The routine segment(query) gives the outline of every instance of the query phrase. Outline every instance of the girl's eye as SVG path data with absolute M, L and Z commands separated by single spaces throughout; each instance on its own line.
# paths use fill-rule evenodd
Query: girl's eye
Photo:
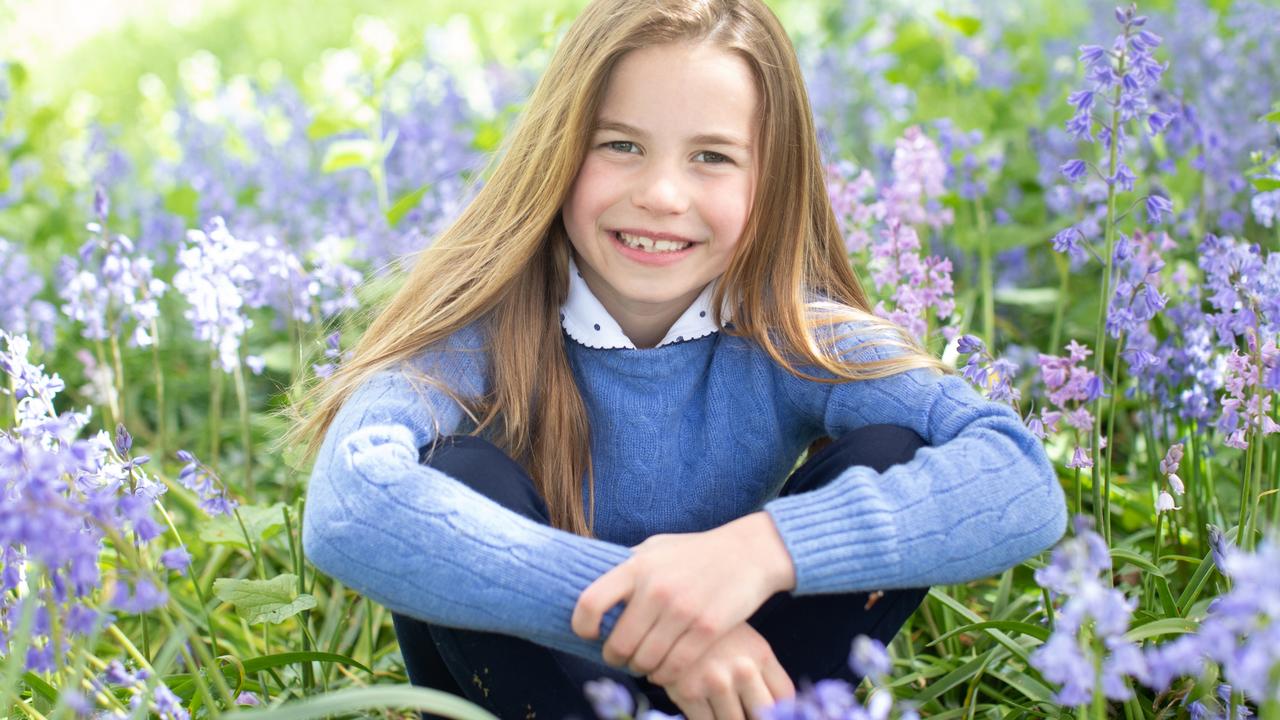
M 637 145 L 629 141 L 611 141 L 603 144 L 606 147 L 610 149 L 625 153 L 633 153 Z
M 715 164 L 732 163 L 732 160 L 728 157 L 722 154 L 712 151 L 702 151 L 697 154 L 699 156 L 706 156 L 706 161 Z

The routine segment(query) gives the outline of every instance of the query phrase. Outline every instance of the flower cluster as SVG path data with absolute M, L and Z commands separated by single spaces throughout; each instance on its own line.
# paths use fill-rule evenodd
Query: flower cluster
M 1245 449 L 1249 448 L 1249 439 L 1255 429 L 1260 429 L 1263 436 L 1280 432 L 1280 426 L 1270 416 L 1274 391 L 1280 386 L 1280 353 L 1273 338 L 1260 351 L 1262 367 L 1258 367 L 1253 358 L 1233 348 L 1226 360 L 1227 370 L 1224 383 L 1226 392 L 1221 399 L 1222 413 L 1217 422 L 1217 428 L 1226 435 L 1224 443 L 1232 448 Z
M 342 352 L 340 332 L 336 331 L 326 337 L 326 348 L 324 352 L 324 356 L 328 362 L 313 365 L 313 370 L 318 378 L 328 378 L 337 368 L 339 364 L 350 356 L 350 351 Z
M 920 338 L 924 338 L 928 329 L 928 313 L 932 309 L 940 320 L 951 318 L 955 311 L 950 259 L 936 256 L 921 257 L 920 240 L 914 228 L 891 218 L 881 233 L 880 238 L 872 247 L 871 272 L 876 286 L 882 290 L 892 287 L 892 308 L 882 299 L 875 307 L 876 314 L 898 323 Z M 946 325 L 942 331 L 945 338 L 950 339 L 956 331 L 955 325 Z
M 167 602 L 167 593 L 156 581 L 146 555 L 147 549 L 163 532 L 151 512 L 166 488 L 145 472 L 148 456 L 129 457 L 132 441 L 121 427 L 113 440 L 105 431 L 85 440 L 78 437 L 89 421 L 89 412 L 56 412 L 53 400 L 64 387 L 61 379 L 28 360 L 30 346 L 26 338 L 1 332 L 0 369 L 11 378 L 16 400 L 16 426 L 0 433 L 0 521 L 0 627 L 16 628 L 24 614 L 34 618 L 26 652 L 26 667 L 35 672 L 48 672 L 65 661 L 58 649 L 65 652 L 73 638 L 90 636 L 112 621 L 101 612 L 98 594 L 112 609 L 132 613 L 145 612 Z M 104 588 L 97 558 L 106 543 L 138 553 L 138 562 L 121 563 L 110 586 Z M 13 636 L 0 636 L 0 654 L 9 655 Z
M 969 356 L 961 372 L 964 377 L 981 390 L 992 400 L 1010 403 L 1016 407 L 1022 393 L 1012 385 L 1018 370 L 1017 364 L 1006 358 L 994 359 L 981 339 L 971 335 L 964 335 L 958 338 L 957 350 L 959 354 Z
M 1065 705 L 1078 706 L 1091 701 L 1096 685 L 1108 699 L 1123 700 L 1132 696 L 1132 690 L 1125 684 L 1125 677 L 1145 672 L 1140 648 L 1124 637 L 1137 602 L 1126 597 L 1123 592 L 1104 583 L 1103 574 L 1111 572 L 1111 554 L 1103 538 L 1092 530 L 1091 519 L 1078 515 L 1074 520 L 1075 535 L 1054 548 L 1049 564 L 1035 571 L 1036 583 L 1065 600 L 1056 615 L 1054 630 L 1047 641 L 1032 654 L 1031 662 L 1046 679 L 1059 685 L 1055 700 Z
M 239 239 L 232 235 L 221 217 L 215 217 L 205 231 L 188 230 L 188 245 L 178 252 L 179 269 L 173 280 L 174 287 L 186 297 L 190 305 L 183 315 L 191 322 L 196 338 L 210 344 L 215 351 L 218 363 L 224 371 L 231 372 L 240 365 L 240 339 L 253 323 L 247 316 L 242 289 L 254 283 L 256 274 L 250 262 L 257 250 L 257 243 Z
M 239 503 L 228 496 L 225 486 L 211 468 L 201 463 L 191 452 L 184 450 L 177 450 L 177 457 L 185 463 L 178 476 L 179 483 L 196 494 L 199 500 L 199 506 L 209 516 L 231 515 Z
M 1114 151 L 1115 167 L 1109 167 L 1110 159 L 1095 169 L 1097 176 L 1111 188 L 1133 191 L 1138 177 L 1124 159 L 1127 141 L 1126 128 L 1132 123 L 1145 121 L 1147 134 L 1153 136 L 1163 131 L 1173 119 L 1170 114 L 1152 108 L 1151 97 L 1157 89 L 1167 65 L 1155 61 L 1151 52 L 1162 43 L 1160 37 L 1143 28 L 1148 18 L 1136 14 L 1136 8 L 1116 8 L 1115 17 L 1122 27 L 1110 50 L 1098 45 L 1083 45 L 1079 50 L 1089 87 L 1071 93 L 1067 100 L 1076 112 L 1066 124 L 1066 131 L 1078 141 L 1094 142 L 1095 113 L 1101 105 L 1107 109 L 1096 140 L 1105 150 Z M 1082 243 L 1092 236 L 1076 224 L 1059 232 L 1052 241 L 1055 251 L 1080 255 Z M 1071 158 L 1059 166 L 1059 171 L 1071 183 L 1081 182 L 1089 176 L 1090 164 L 1082 158 Z M 1163 216 L 1172 212 L 1172 203 L 1163 196 L 1152 194 L 1146 198 L 1147 219 L 1152 225 L 1161 222 Z
M 828 194 L 848 250 L 854 253 L 860 253 L 871 244 L 872 240 L 870 229 L 875 222 L 883 219 L 883 205 L 873 201 L 877 183 L 871 172 L 848 161 L 841 161 L 828 165 L 826 182 Z
M 1067 344 L 1068 356 L 1063 357 L 1040 354 L 1038 360 L 1042 376 L 1048 391 L 1047 398 L 1051 407 L 1041 408 L 1039 415 L 1033 415 L 1026 421 L 1031 432 L 1041 439 L 1045 439 L 1049 433 L 1058 433 L 1058 423 L 1062 422 L 1076 431 L 1077 443 L 1071 460 L 1066 463 L 1068 468 L 1092 468 L 1092 461 L 1088 449 L 1078 443 L 1078 439 L 1082 434 L 1087 436 L 1093 427 L 1094 417 L 1086 405 L 1103 395 L 1102 381 L 1093 371 L 1082 365 L 1092 352 L 1088 347 L 1073 340 Z
M 50 303 L 37 299 L 44 286 L 42 279 L 31 267 L 28 259 L 17 246 L 4 238 L 0 238 L 0 328 L 14 334 L 21 334 L 39 338 L 40 342 L 46 347 L 52 346 L 54 341 L 53 335 L 56 311 Z
M 127 320 L 133 325 L 128 339 L 133 346 L 146 347 L 156 341 L 150 333 L 160 315 L 158 301 L 167 288 L 166 284 L 153 276 L 154 260 L 136 252 L 133 241 L 122 233 L 110 237 L 105 226 L 108 219 L 108 205 L 104 189 L 96 189 L 95 206 L 99 220 L 86 226 L 93 236 L 81 246 L 77 256 L 61 258 L 60 272 L 63 281 L 59 294 L 63 299 L 62 312 L 84 326 L 82 335 L 89 340 L 99 341 L 124 336 Z
M 1166 479 L 1173 494 L 1171 495 L 1169 491 L 1161 490 L 1157 499 L 1156 506 L 1157 512 L 1164 512 L 1179 509 L 1174 505 L 1175 501 L 1173 495 L 1182 496 L 1185 492 L 1185 485 L 1176 473 L 1182 459 L 1184 448 L 1182 442 L 1171 445 L 1165 457 L 1161 460 L 1159 468 L 1161 473 Z

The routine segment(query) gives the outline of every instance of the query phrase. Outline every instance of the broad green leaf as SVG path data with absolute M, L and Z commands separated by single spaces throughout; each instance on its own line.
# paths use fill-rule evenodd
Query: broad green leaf
M 1276 190 L 1280 189 L 1280 179 L 1265 177 L 1260 178 L 1255 178 L 1251 179 L 1251 183 L 1255 189 L 1262 192 Z
M 270 506 L 243 505 L 238 508 L 239 515 L 250 538 L 255 542 L 268 539 L 276 534 L 284 527 L 283 511 L 284 503 L 276 503 Z M 201 539 L 208 543 L 236 545 L 242 547 L 247 547 L 244 534 L 236 517 L 233 513 L 208 520 L 200 532 Z
M 335 663 L 353 666 L 369 674 L 374 673 L 371 669 L 358 661 L 347 656 L 335 653 L 310 651 L 297 651 L 261 656 L 243 662 L 245 673 L 253 673 L 270 668 L 302 662 L 324 662 Z
M 378 687 L 348 688 L 315 696 L 299 702 L 293 702 L 279 707 L 223 714 L 223 717 L 247 720 L 310 720 L 339 715 L 370 715 L 369 710 L 393 708 L 424 711 L 459 720 L 498 720 L 494 716 L 473 703 L 446 692 L 416 687 L 383 685 Z
M 369 139 L 343 139 L 334 141 L 327 149 L 322 164 L 322 172 L 329 173 L 355 167 L 370 167 L 378 157 L 378 145 Z
M 1276 110 L 1266 114 L 1261 119 L 1262 122 L 1275 123 L 1280 123 L 1280 110 Z
M 958 15 L 953 15 L 941 10 L 935 13 L 936 17 L 944 24 L 958 31 L 967 36 L 971 37 L 981 30 L 981 22 L 977 17 Z
M 32 690 L 50 702 L 56 702 L 59 696 L 58 691 L 51 685 L 30 671 L 24 673 L 23 680 Z
M 1195 631 L 1199 627 L 1199 623 L 1183 618 L 1162 618 L 1130 629 L 1125 635 L 1126 639 L 1135 642 L 1159 636 L 1173 634 L 1179 635 Z
M 404 216 L 418 205 L 425 194 L 430 188 L 431 184 L 426 184 L 398 199 L 387 212 L 386 217 L 389 226 L 395 227 Z
M 251 624 L 266 622 L 277 624 L 298 613 L 316 606 L 316 599 L 307 593 L 299 595 L 296 591 L 298 579 L 296 575 L 286 573 L 267 580 L 232 579 L 222 578 L 215 581 L 213 588 L 215 594 L 219 599 L 233 604 L 237 612 Z
M 198 211 L 199 193 L 192 187 L 186 183 L 173 189 L 164 196 L 163 203 L 165 210 L 179 216 L 188 221 L 188 224 L 194 227 L 199 225 Z
M 1059 294 L 1058 289 L 1053 287 L 1031 288 L 1019 288 L 1010 287 L 995 289 L 993 295 L 995 302 L 1003 305 L 1026 306 L 1040 305 L 1045 306 L 1052 306 L 1057 302 Z

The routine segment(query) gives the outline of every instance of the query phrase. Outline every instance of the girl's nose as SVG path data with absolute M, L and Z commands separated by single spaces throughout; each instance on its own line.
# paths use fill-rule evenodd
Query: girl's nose
M 633 201 L 636 206 L 650 211 L 656 214 L 677 214 L 685 212 L 689 206 L 688 194 L 677 175 L 675 170 L 655 167 L 640 177 L 633 193 Z

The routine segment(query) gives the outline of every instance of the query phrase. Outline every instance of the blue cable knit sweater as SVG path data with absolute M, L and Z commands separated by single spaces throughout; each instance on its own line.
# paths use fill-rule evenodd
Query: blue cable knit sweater
M 961 378 L 918 369 L 883 379 L 832 384 L 801 380 L 780 367 L 751 340 L 719 333 L 649 349 L 593 349 L 564 336 L 565 346 L 590 419 L 596 495 L 596 539 L 583 538 L 521 517 L 438 470 L 418 464 L 418 449 L 440 434 L 464 433 L 475 428 L 454 401 L 392 369 L 375 374 L 346 401 L 325 436 L 310 481 L 304 521 L 305 551 L 318 568 L 394 611 L 436 624 L 509 634 L 602 663 L 602 646 L 622 610 L 621 603 L 606 614 L 597 641 L 582 640 L 569 627 L 577 598 L 589 584 L 632 554 L 629 548 L 653 534 L 704 531 L 762 509 L 771 516 L 795 566 L 797 595 L 863 591 L 956 583 L 997 574 L 1055 543 L 1066 529 L 1066 505 L 1059 481 L 1041 445 L 1009 407 L 984 400 Z M 880 422 L 915 429 L 929 444 L 910 461 L 881 473 L 853 466 L 822 489 L 787 497 L 777 496 L 794 461 L 811 441 Z M 487 390 L 486 342 L 474 325 L 414 360 L 415 368 L 443 379 L 465 397 Z M 840 345 L 845 356 L 858 361 L 887 356 L 893 351 Z

